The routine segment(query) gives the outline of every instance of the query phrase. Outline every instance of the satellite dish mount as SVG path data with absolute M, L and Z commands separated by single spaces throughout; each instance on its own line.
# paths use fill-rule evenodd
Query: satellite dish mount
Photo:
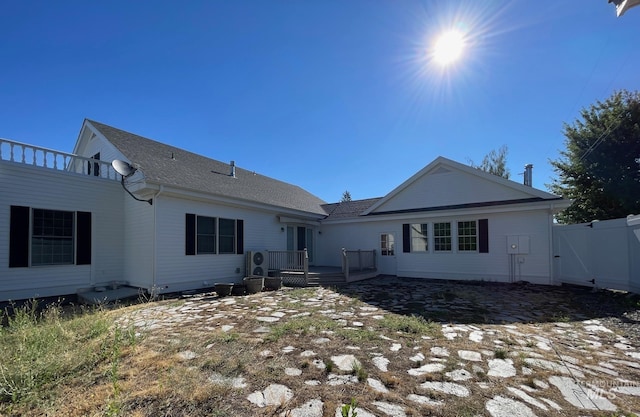
M 152 205 L 152 199 L 145 200 L 137 197 L 129 190 L 125 187 L 125 179 L 132 176 L 138 169 L 126 162 L 121 160 L 112 160 L 112 166 L 117 173 L 121 175 L 121 184 L 124 190 L 134 199 L 142 202 L 146 202 Z

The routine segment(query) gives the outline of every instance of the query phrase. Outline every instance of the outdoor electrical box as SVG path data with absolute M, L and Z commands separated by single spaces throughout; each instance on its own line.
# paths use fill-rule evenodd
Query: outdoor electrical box
M 529 236 L 525 235 L 512 235 L 507 237 L 507 254 L 529 254 L 530 246 L 530 240 Z

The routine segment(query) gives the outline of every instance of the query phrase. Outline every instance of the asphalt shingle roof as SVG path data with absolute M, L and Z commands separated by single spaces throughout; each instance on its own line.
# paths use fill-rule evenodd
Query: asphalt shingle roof
M 140 165 L 140 169 L 144 174 L 147 181 L 170 186 L 255 202 L 322 215 L 326 214 L 322 207 L 325 202 L 302 188 L 243 169 L 236 166 L 236 178 L 230 176 L 231 168 L 229 164 L 208 158 L 176 147 L 165 144 L 94 121 L 87 121 L 106 137 L 114 146 L 132 162 Z
M 322 206 L 328 215 L 327 219 L 340 219 L 357 217 L 366 210 L 382 198 L 370 198 L 372 199 L 355 200 L 336 203 L 326 204 Z

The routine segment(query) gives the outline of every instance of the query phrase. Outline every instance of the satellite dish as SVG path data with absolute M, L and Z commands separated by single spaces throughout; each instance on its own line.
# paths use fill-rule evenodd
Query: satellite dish
M 152 199 L 145 200 L 137 197 L 129 190 L 125 187 L 125 179 L 133 175 L 137 170 L 137 169 L 130 164 L 124 161 L 120 160 L 112 160 L 112 166 L 117 173 L 121 175 L 121 184 L 124 190 L 134 199 L 142 202 L 146 202 L 152 205 Z
M 640 5 L 640 0 L 609 0 L 608 3 L 614 3 L 616 7 L 617 17 L 621 17 L 625 12 L 634 7 Z
M 136 168 L 135 168 L 128 163 L 124 161 L 120 160 L 113 160 L 112 162 L 112 166 L 118 174 L 120 174 L 123 178 L 127 178 L 134 174 L 136 172 Z

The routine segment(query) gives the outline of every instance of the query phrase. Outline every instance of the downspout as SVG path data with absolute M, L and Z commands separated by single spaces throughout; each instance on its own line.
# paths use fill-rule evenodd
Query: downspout
M 155 297 L 157 289 L 156 288 L 156 283 L 157 279 L 156 275 L 157 245 L 157 212 L 158 198 L 164 190 L 164 186 L 160 185 L 158 192 L 153 196 L 154 205 L 153 203 L 153 231 L 152 246 L 153 244 L 152 253 L 152 277 L 151 296 Z
M 555 204 L 551 203 L 549 211 L 548 229 L 549 237 L 549 285 L 553 285 L 555 282 L 555 258 L 554 254 L 555 250 L 554 244 L 553 227 L 554 205 Z

